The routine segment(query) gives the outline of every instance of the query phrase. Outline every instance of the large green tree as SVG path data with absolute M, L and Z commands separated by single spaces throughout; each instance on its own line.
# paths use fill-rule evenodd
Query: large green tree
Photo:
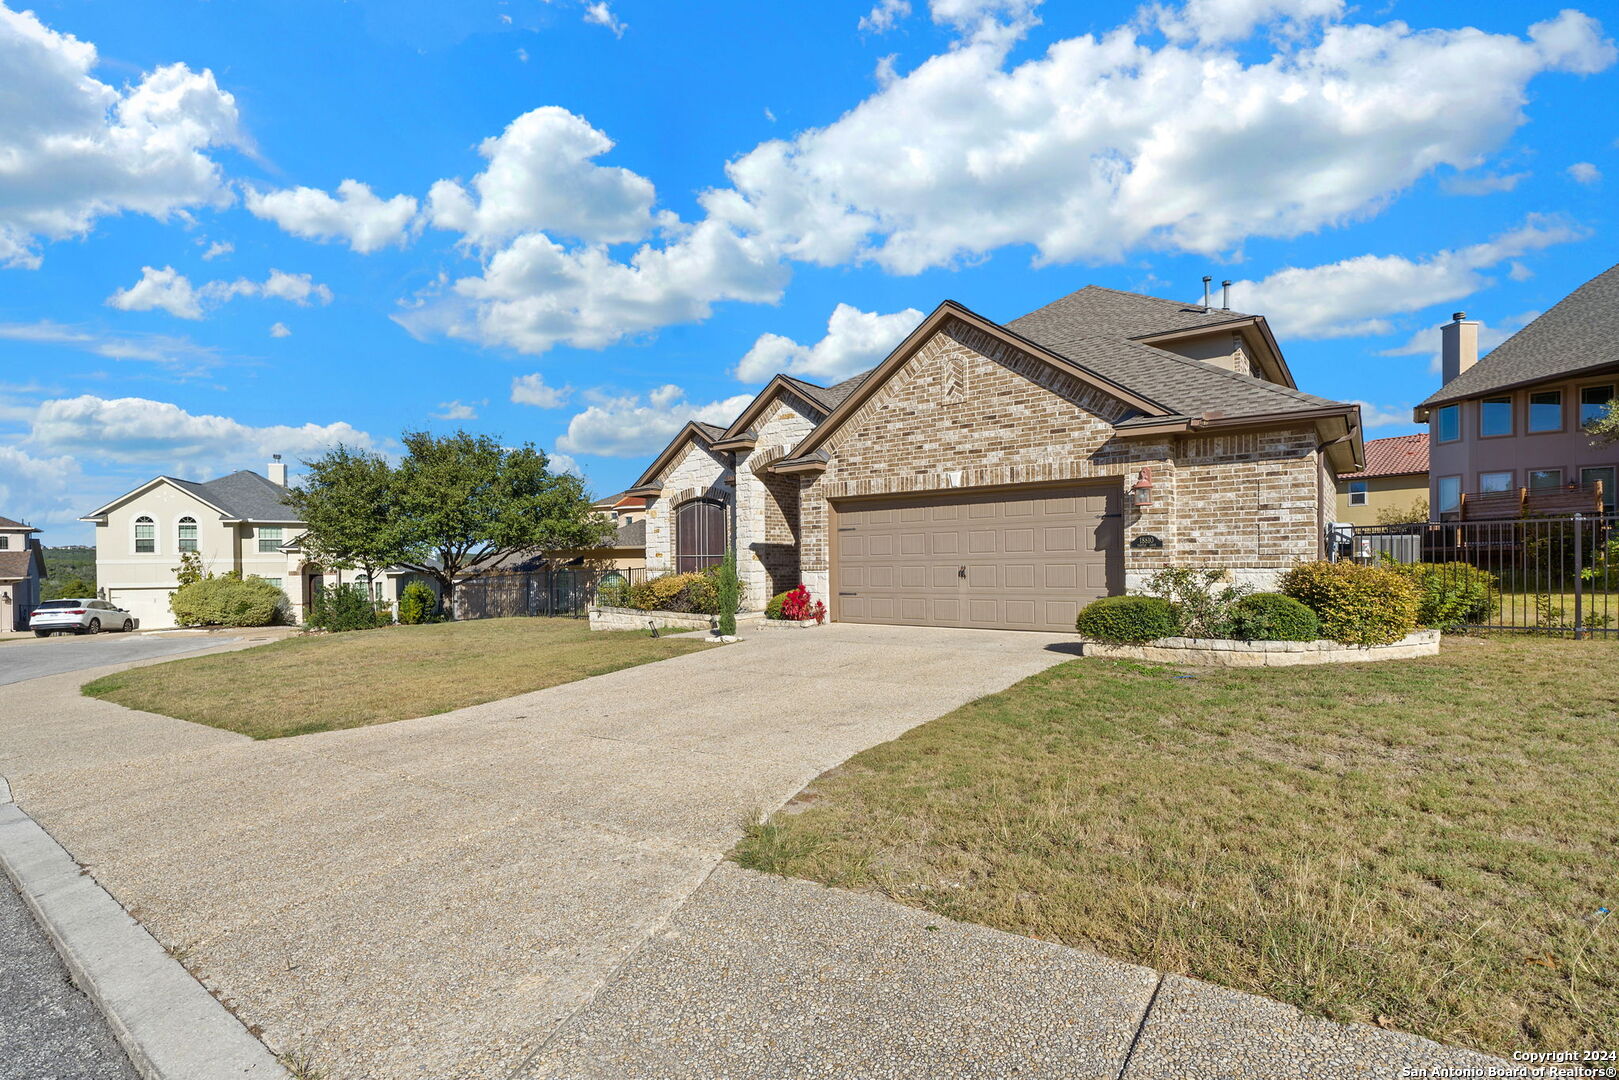
M 405 516 L 397 488 L 398 473 L 382 455 L 340 445 L 319 458 L 302 462 L 307 470 L 304 482 L 290 490 L 288 499 L 307 526 L 300 543 L 303 553 L 312 561 L 328 567 L 345 569 L 360 568 L 373 583 L 386 567 L 405 561 L 415 553 L 412 524 Z
M 456 580 L 487 571 L 505 557 L 520 552 L 547 552 L 601 545 L 613 534 L 614 525 L 592 509 L 581 478 L 551 471 L 548 456 L 528 442 L 511 448 L 495 437 L 458 431 L 441 437 L 427 432 L 406 432 L 401 437 L 407 451 L 395 472 L 394 488 L 400 512 L 408 524 L 410 560 L 438 583 L 445 612 L 452 616 Z
M 1593 438 L 1593 442 L 1599 445 L 1613 444 L 1619 441 L 1619 399 L 1608 402 L 1605 413 L 1585 425 L 1585 429 Z

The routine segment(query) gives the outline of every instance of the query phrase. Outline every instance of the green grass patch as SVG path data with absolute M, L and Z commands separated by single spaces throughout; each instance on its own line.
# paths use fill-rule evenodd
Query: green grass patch
M 135 668 L 85 684 L 85 695 L 263 739 L 360 726 L 438 714 L 706 648 L 699 642 L 652 637 L 642 632 L 590 632 L 583 620 L 538 617 L 471 621 L 293 638 L 246 650 Z
M 1619 1047 L 1619 917 L 1593 921 L 1597 907 L 1619 908 L 1619 733 L 1611 642 L 1447 638 L 1439 658 L 1306 668 L 1203 670 L 1194 678 L 1157 666 L 1086 659 L 1063 664 L 861 754 L 819 779 L 779 814 L 750 830 L 732 856 L 745 866 L 883 894 L 933 913 L 1078 946 L 1285 1001 L 1336 1020 L 1374 1022 L 1495 1052 Z

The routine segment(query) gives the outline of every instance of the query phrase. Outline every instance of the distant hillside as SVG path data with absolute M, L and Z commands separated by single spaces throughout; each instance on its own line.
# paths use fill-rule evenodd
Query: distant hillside
M 44 584 L 43 599 L 57 598 L 66 595 L 64 588 L 71 580 L 81 580 L 90 586 L 88 593 L 94 596 L 96 585 L 96 549 L 91 546 L 73 545 L 58 547 L 44 547 L 44 553 L 48 576 Z

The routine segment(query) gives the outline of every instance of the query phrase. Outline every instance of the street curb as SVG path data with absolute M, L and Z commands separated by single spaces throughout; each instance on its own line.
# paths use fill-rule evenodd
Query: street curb
M 9 799 L 0 805 L 0 863 L 63 960 L 73 980 L 100 1009 L 138 1074 L 146 1080 L 290 1080 L 290 1074 L 254 1036 L 93 879 L 47 832 Z

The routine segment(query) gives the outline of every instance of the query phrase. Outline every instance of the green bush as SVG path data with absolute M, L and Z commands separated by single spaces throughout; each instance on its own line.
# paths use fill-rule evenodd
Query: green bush
M 714 574 L 699 572 L 691 572 L 680 574 L 666 574 L 632 586 L 629 591 L 629 605 L 637 609 L 709 614 L 717 614 L 719 610 L 718 595 Z
M 170 606 L 180 626 L 210 626 L 251 627 L 273 624 L 286 603 L 286 597 L 280 589 L 259 577 L 242 578 L 238 572 L 233 571 L 222 575 L 201 577 L 183 586 L 170 595 Z
M 401 594 L 398 609 L 398 619 L 401 624 L 415 625 L 427 623 L 434 620 L 438 602 L 437 594 L 425 581 L 413 580 L 406 585 Z
M 1244 597 L 1232 606 L 1230 616 L 1232 637 L 1252 641 L 1314 641 L 1322 636 L 1320 621 L 1311 609 L 1299 601 L 1280 593 L 1257 593 Z
M 1179 633 L 1179 624 L 1171 604 L 1161 597 L 1131 595 L 1106 597 L 1092 602 L 1079 613 L 1075 628 L 1082 636 L 1098 641 L 1113 644 L 1139 644 Z
M 1171 604 L 1180 635 L 1197 638 L 1228 638 L 1232 636 L 1231 609 L 1234 604 L 1254 591 L 1250 585 L 1225 584 L 1227 574 L 1222 570 L 1198 570 L 1183 568 L 1165 568 L 1154 573 L 1145 583 L 1142 593 L 1164 599 Z
M 767 603 L 765 614 L 767 619 L 779 620 L 784 618 L 783 611 L 783 605 L 790 592 L 782 592 L 772 597 Z
M 603 578 L 597 587 L 595 601 L 598 606 L 623 608 L 630 606 L 630 583 L 621 575 L 613 574 Z
M 1485 621 L 1490 611 L 1492 590 L 1497 580 L 1495 575 L 1463 562 L 1437 563 L 1400 563 L 1385 561 L 1385 567 L 1408 580 L 1417 588 L 1419 595 L 1417 620 L 1421 626 L 1446 629 L 1463 624 Z
M 338 585 L 317 590 L 308 612 L 306 621 L 310 627 L 333 632 L 344 632 L 376 628 L 393 623 L 386 605 L 372 600 L 367 589 L 357 585 Z
M 737 573 L 735 549 L 727 549 L 724 559 L 714 575 L 715 595 L 719 620 L 717 629 L 721 636 L 734 636 L 736 632 L 735 616 L 740 604 L 740 584 Z
M 1317 561 L 1292 568 L 1281 577 L 1281 592 L 1309 607 L 1319 617 L 1323 636 L 1345 644 L 1376 645 L 1396 642 L 1416 628 L 1420 592 L 1410 580 L 1384 567 L 1342 562 Z

